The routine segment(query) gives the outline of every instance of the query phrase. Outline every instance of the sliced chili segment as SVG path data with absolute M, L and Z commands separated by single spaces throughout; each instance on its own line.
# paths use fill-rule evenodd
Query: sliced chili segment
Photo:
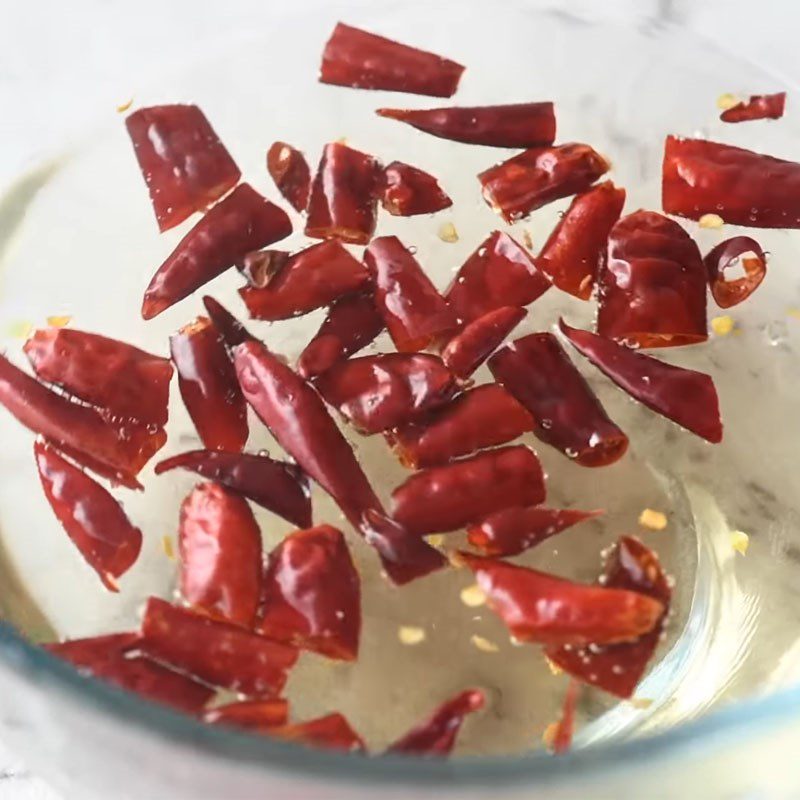
M 750 237 L 738 236 L 726 240 L 717 245 L 704 257 L 704 261 L 712 294 L 717 305 L 722 308 L 728 308 L 736 305 L 749 297 L 758 287 L 766 275 L 766 255 L 758 243 Z M 733 268 L 739 263 L 745 274 L 732 280 L 725 279 L 725 270 Z
M 249 286 L 257 288 L 263 288 L 268 285 L 274 276 L 284 267 L 291 255 L 288 251 L 271 249 L 248 252 L 235 266 L 247 280 Z
M 255 340 L 240 321 L 215 299 L 209 296 L 203 296 L 203 303 L 208 314 L 221 336 L 225 345 L 229 352 L 238 345 L 246 341 Z
M 720 119 L 725 122 L 732 123 L 763 119 L 779 119 L 784 115 L 786 96 L 785 92 L 765 95 L 751 95 L 747 101 L 743 101 L 721 112 Z
M 306 208 L 310 192 L 311 179 L 310 168 L 302 152 L 284 142 L 276 141 L 270 147 L 267 153 L 267 169 L 282 196 L 299 212 L 303 212 Z
M 551 745 L 552 752 L 557 755 L 561 755 L 569 751 L 572 745 L 576 707 L 581 687 L 579 681 L 571 680 L 568 685 L 565 695 L 560 718 L 555 724 Z
M 384 168 L 381 180 L 381 202 L 384 209 L 394 216 L 411 216 L 425 214 L 431 214 L 452 206 L 452 200 L 442 189 L 434 176 L 420 169 L 395 160 Z
M 278 738 L 328 749 L 341 750 L 347 752 L 366 752 L 366 747 L 362 739 L 343 715 L 335 712 L 324 716 L 303 722 L 285 725 L 269 730 L 270 735 Z
M 263 733 L 270 732 L 272 728 L 285 725 L 288 718 L 288 702 L 282 698 L 267 698 L 269 699 L 246 700 L 215 707 L 205 712 L 203 716 L 203 721 L 210 724 L 221 725 L 244 729 L 254 733 Z

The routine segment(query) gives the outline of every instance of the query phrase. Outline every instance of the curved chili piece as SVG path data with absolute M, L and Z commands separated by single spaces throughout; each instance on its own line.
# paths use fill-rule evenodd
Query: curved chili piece
M 432 214 L 452 206 L 452 200 L 442 189 L 434 176 L 420 169 L 395 160 L 383 169 L 381 181 L 381 202 L 384 209 L 394 216 L 411 216 L 425 214 Z
M 366 752 L 366 748 L 362 739 L 342 714 L 336 712 L 300 723 L 294 723 L 273 728 L 269 731 L 270 735 L 282 739 L 328 749 L 341 750 L 348 752 Z
M 427 412 L 448 402 L 458 389 L 455 379 L 439 357 L 423 353 L 391 353 L 345 360 L 333 366 L 316 380 L 315 386 L 327 403 L 335 407 L 363 434 L 374 434 L 420 418 Z
M 592 333 L 572 328 L 560 320 L 560 330 L 577 350 L 628 394 L 651 409 L 710 442 L 717 443 L 722 440 L 723 432 L 716 389 L 712 378 L 706 374 L 668 364 Z
M 476 689 L 471 689 L 462 692 L 440 705 L 428 719 L 416 726 L 387 748 L 386 752 L 423 756 L 446 756 L 451 753 L 457 736 L 467 716 L 483 708 L 485 701 L 484 693 Z
M 266 287 L 277 273 L 285 266 L 291 255 L 288 251 L 268 249 L 255 251 L 246 254 L 235 266 L 247 280 L 249 286 L 260 289 Z
M 624 189 L 615 187 L 612 181 L 604 181 L 576 197 L 549 236 L 536 261 L 536 265 L 558 288 L 586 301 L 591 297 L 611 229 L 619 218 L 625 201 L 626 193 Z
M 209 724 L 222 725 L 243 729 L 255 733 L 268 733 L 273 728 L 286 724 L 288 717 L 288 701 L 282 698 L 263 699 L 239 701 L 216 707 L 205 712 L 203 716 L 203 721 Z
M 220 334 L 211 321 L 205 317 L 199 317 L 196 321 L 182 328 L 170 338 L 170 347 L 173 361 L 177 371 L 181 396 L 200 437 L 207 449 L 242 451 L 248 436 L 247 414 L 245 401 L 238 384 L 236 374 Z
M 461 332 L 451 339 L 442 352 L 442 361 L 459 378 L 466 379 L 484 362 L 505 339 L 508 334 L 520 323 L 527 313 L 525 309 L 518 307 L 506 306 L 487 313 L 467 324 Z
M 404 92 L 440 97 L 451 97 L 455 92 L 464 69 L 462 65 L 442 57 L 339 22 L 336 26 L 324 49 L 320 71 L 320 81 L 324 83 L 363 89 L 375 89 Z
M 444 466 L 430 468 L 414 474 L 392 492 L 392 517 L 411 532 L 419 535 L 457 530 L 493 512 L 511 505 L 524 505 L 542 503 L 545 498 L 545 478 L 540 462 L 532 450 L 522 445 L 494 449 Z
M 140 649 L 145 655 L 210 684 L 244 694 L 264 697 L 278 695 L 284 687 L 289 669 L 295 664 L 298 654 L 296 649 L 248 631 L 241 627 L 207 617 L 187 609 L 174 606 L 159 598 L 151 597 L 147 602 L 142 623 Z
M 258 341 L 247 330 L 242 323 L 214 298 L 209 296 L 203 296 L 203 304 L 208 314 L 221 336 L 226 347 L 230 353 L 235 346 L 247 341 Z
M 274 460 L 264 455 L 203 450 L 196 450 L 183 453 L 164 460 L 156 465 L 154 474 L 158 475 L 176 468 L 187 469 L 216 482 L 302 528 L 310 527 L 312 523 L 312 506 L 308 480 L 303 471 L 294 464 Z
M 732 123 L 763 119 L 779 119 L 784 115 L 786 96 L 785 92 L 766 95 L 751 95 L 747 101 L 742 101 L 728 109 L 722 111 L 720 118 L 723 122 Z
M 717 305 L 721 308 L 728 308 L 736 305 L 749 297 L 758 287 L 766 275 L 766 255 L 758 243 L 750 237 L 738 236 L 726 240 L 715 246 L 704 258 L 711 292 Z M 746 275 L 729 281 L 725 277 L 725 270 L 732 266 L 739 261 Z M 749 257 L 742 257 L 748 253 L 753 254 Z
M 566 645 L 610 644 L 632 641 L 654 629 L 665 611 L 663 603 L 643 593 L 626 589 L 580 584 L 542 572 L 491 558 L 459 552 L 458 557 L 475 573 L 478 585 L 486 596 L 489 608 L 497 614 L 517 640 L 557 646 Z
M 114 592 L 119 592 L 116 580 L 130 569 L 138 558 L 142 544 L 142 532 L 129 521 L 122 507 L 107 490 L 78 468 L 62 458 L 47 444 L 37 441 L 34 445 L 34 454 L 40 479 L 48 502 L 73 543 L 86 561 L 98 575 L 106 588 Z
M 139 109 L 128 116 L 125 122 L 139 166 L 148 189 L 159 227 L 162 232 L 176 226 L 195 212 L 204 210 L 238 183 L 242 174 L 200 109 L 195 105 L 165 105 Z
M 276 141 L 270 147 L 267 153 L 267 169 L 281 195 L 294 207 L 297 212 L 303 212 L 306 208 L 310 192 L 311 178 L 310 168 L 302 152 L 284 142 Z
M 239 292 L 252 318 L 273 321 L 291 318 L 330 304 L 341 296 L 364 289 L 369 282 L 369 275 L 364 266 L 351 255 L 339 241 L 331 240 L 314 245 L 293 255 L 264 288 L 244 287 Z
M 534 434 L 542 441 L 556 448 L 582 466 L 591 467 L 605 466 L 618 460 L 626 453 L 629 439 L 610 419 L 588 384 L 572 363 L 556 338 L 551 333 L 535 333 L 514 341 L 498 350 L 489 361 L 489 367 L 496 380 L 510 392 L 532 415 L 535 421 Z
M 368 345 L 382 332 L 385 326 L 371 293 L 358 293 L 338 298 L 330 307 L 327 315 L 320 328 L 301 354 L 297 363 L 297 370 L 303 377 L 308 379 L 317 377 L 337 363 L 347 358 Z
M 364 254 L 365 263 L 375 283 L 375 303 L 384 320 L 394 344 L 400 352 L 415 352 L 429 347 L 432 343 L 457 327 L 456 317 L 414 257 L 395 236 L 384 236 L 371 241 Z
M 585 191 L 610 168 L 609 163 L 589 145 L 572 143 L 555 146 L 532 148 L 486 170 L 478 175 L 485 202 L 509 223 L 527 216 L 533 211 L 555 200 Z
M 173 370 L 168 360 L 145 352 L 128 344 L 96 334 L 65 328 L 50 328 L 36 331 L 24 346 L 24 351 L 36 374 L 41 380 L 58 386 L 87 403 L 98 407 L 111 418 L 135 419 L 143 423 L 163 427 L 168 418 L 169 385 Z
M 561 715 L 555 727 L 551 745 L 552 752 L 557 755 L 561 755 L 569 751 L 572 745 L 574 730 L 574 723 L 577 701 L 580 693 L 581 685 L 577 680 L 571 680 L 568 685 L 562 707 Z
M 548 146 L 553 143 L 556 133 L 556 119 L 552 102 L 531 102 L 527 103 L 471 107 L 450 107 L 430 109 L 403 109 L 381 108 L 375 112 L 380 116 L 404 122 L 419 130 L 440 138 L 471 144 L 513 148 L 526 148 Z
M 492 311 L 509 306 L 525 307 L 534 301 L 550 288 L 550 282 L 538 269 L 529 253 L 505 232 L 494 231 L 470 256 L 462 266 L 444 295 L 453 311 L 462 323 L 468 323 Z
M 354 244 L 367 244 L 373 235 L 376 226 L 378 189 L 382 167 L 379 161 L 371 156 L 348 147 L 341 142 L 326 144 L 312 185 L 305 231 L 307 237 L 322 239 L 337 239 Z
M 291 222 L 284 211 L 261 196 L 247 183 L 239 186 L 210 210 L 183 238 L 172 253 L 157 270 L 145 292 L 141 312 L 144 319 L 151 319 L 192 293 L 231 267 L 248 253 L 266 246 L 290 235 L 292 231 Z

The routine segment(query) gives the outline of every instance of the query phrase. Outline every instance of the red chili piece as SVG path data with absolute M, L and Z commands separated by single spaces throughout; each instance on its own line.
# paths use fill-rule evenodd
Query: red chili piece
M 548 146 L 553 143 L 556 133 L 556 119 L 552 102 L 533 102 L 527 103 L 472 107 L 450 107 L 421 110 L 382 108 L 375 112 L 380 116 L 404 122 L 419 130 L 440 138 L 471 144 L 513 148 L 526 148 Z
M 566 645 L 610 644 L 635 640 L 656 627 L 665 610 L 663 603 L 638 591 L 580 584 L 529 568 L 514 565 L 495 559 L 460 553 L 460 557 L 475 575 L 479 586 L 486 596 L 488 607 L 500 617 L 517 640 L 557 646 Z
M 238 345 L 246 341 L 258 341 L 247 330 L 241 322 L 216 300 L 209 296 L 203 296 L 203 303 L 208 314 L 221 336 L 225 345 L 229 352 Z
M 527 306 L 550 288 L 550 282 L 537 268 L 530 254 L 506 233 L 495 231 L 477 248 L 462 266 L 445 294 L 447 301 L 462 323 L 468 323 L 490 312 L 506 306 Z
M 228 269 L 250 252 L 259 249 L 288 236 L 292 231 L 291 222 L 284 211 L 258 194 L 250 185 L 245 183 L 240 185 L 229 195 L 212 208 L 184 237 L 172 253 L 157 270 L 145 292 L 142 307 L 143 319 L 151 319 L 192 293 Z
M 619 218 L 625 201 L 626 193 L 624 189 L 615 187 L 612 181 L 604 181 L 575 198 L 548 238 L 536 261 L 537 267 L 548 276 L 557 287 L 583 300 L 587 300 L 591 297 L 611 229 Z
M 267 153 L 267 169 L 282 196 L 294 207 L 297 212 L 303 212 L 306 208 L 310 192 L 311 176 L 309 166 L 302 152 L 284 142 L 276 141 L 270 147 Z
M 485 703 L 484 693 L 479 690 L 465 690 L 439 706 L 429 718 L 415 727 L 387 748 L 387 752 L 423 756 L 446 756 L 450 754 L 466 716 L 481 709 Z
M 375 239 L 364 252 L 365 263 L 375 283 L 375 301 L 395 345 L 400 352 L 415 352 L 429 347 L 432 343 L 457 327 L 456 317 L 418 263 L 396 236 L 386 236 Z
M 377 212 L 377 197 L 381 171 L 381 163 L 371 156 L 348 147 L 342 143 L 334 142 L 325 146 L 312 186 L 305 232 L 308 237 L 322 239 L 337 239 L 354 244 L 367 244 L 375 231 Z
M 265 576 L 262 608 L 257 629 L 267 637 L 313 651 L 335 659 L 354 661 L 358 654 L 361 626 L 360 581 L 342 533 L 330 525 L 321 525 L 307 530 L 295 531 L 284 539 L 270 554 Z
M 143 423 L 164 427 L 168 418 L 169 385 L 173 368 L 167 359 L 152 355 L 128 344 L 95 334 L 67 328 L 49 328 L 36 331 L 24 346 L 24 350 L 35 372 L 41 380 L 58 386 L 89 404 L 100 407 L 111 418 L 135 419 Z
M 497 351 L 489 361 L 489 366 L 496 380 L 508 390 L 532 415 L 535 421 L 534 434 L 542 441 L 556 448 L 582 466 L 591 467 L 605 466 L 619 460 L 627 450 L 628 438 L 610 419 L 588 384 L 575 367 L 555 337 L 549 333 L 536 333 L 516 340 Z
M 569 143 L 550 147 L 532 148 L 486 170 L 478 175 L 484 199 L 491 208 L 502 215 L 506 222 L 513 222 L 527 216 L 533 211 L 555 200 L 587 190 L 597 179 L 608 171 L 610 164 L 589 145 Z
M 779 119 L 784 115 L 786 96 L 785 92 L 766 95 L 751 95 L 747 101 L 742 101 L 730 108 L 723 110 L 719 118 L 724 122 L 733 123 L 763 119 Z
M 464 69 L 462 65 L 429 52 L 414 48 L 339 22 L 336 26 L 324 49 L 320 71 L 320 81 L 324 83 L 363 89 L 375 89 L 404 92 L 440 97 L 451 97 L 455 92 Z
M 275 275 L 283 268 L 289 259 L 291 254 L 287 251 L 268 249 L 247 253 L 242 260 L 236 263 L 237 268 L 247 280 L 249 285 L 259 289 L 267 286 Z
M 442 352 L 442 359 L 446 366 L 458 377 L 464 379 L 469 377 L 494 351 L 527 314 L 526 310 L 520 307 L 506 306 L 487 313 L 467 324 L 465 328 L 450 341 Z
M 391 353 L 363 357 L 339 362 L 316 380 L 315 386 L 326 401 L 338 409 L 362 434 L 374 434 L 420 418 L 427 412 L 448 402 L 457 391 L 456 381 L 439 357 L 423 353 Z
M 387 438 L 396 450 L 402 465 L 414 469 L 444 464 L 456 457 L 469 455 L 481 449 L 506 443 L 533 429 L 534 423 L 530 413 L 504 389 L 496 384 L 486 384 L 463 393 L 421 423 L 413 423 L 387 434 Z
M 141 650 L 145 655 L 189 674 L 207 683 L 247 695 L 268 696 L 278 695 L 285 685 L 288 670 L 294 665 L 298 655 L 296 649 L 270 640 L 239 627 L 173 605 L 152 596 L 147 603 L 142 624 Z
M 556 509 L 533 506 L 514 506 L 497 511 L 468 529 L 468 542 L 485 556 L 504 557 L 517 555 L 536 546 L 544 541 L 581 522 L 602 515 L 603 511 L 585 511 L 573 509 Z
M 347 358 L 368 345 L 382 332 L 385 326 L 382 317 L 376 308 L 373 295 L 368 293 L 358 293 L 339 298 L 329 308 L 328 313 L 319 330 L 300 355 L 297 364 L 297 369 L 301 376 L 308 379 L 317 377 L 337 363 Z
M 153 432 L 136 423 L 113 424 L 105 419 L 95 409 L 80 405 L 50 390 L 14 366 L 0 354 L 0 402 L 23 425 L 54 443 L 60 450 L 93 471 L 129 488 L 142 488 L 135 477 L 146 463 L 166 442 L 166 434 L 161 428 Z
M 116 581 L 136 562 L 142 546 L 142 532 L 131 523 L 120 505 L 108 491 L 77 467 L 62 458 L 45 443 L 37 441 L 34 445 L 34 453 L 40 478 L 46 497 L 59 521 L 88 564 L 94 569 L 107 589 L 114 592 L 119 591 Z
M 340 750 L 347 752 L 365 752 L 366 748 L 363 741 L 343 715 L 335 712 L 327 715 L 300 723 L 295 723 L 274 728 L 269 731 L 272 736 L 290 741 L 299 742 L 317 747 Z
M 668 136 L 665 145 L 662 180 L 662 204 L 665 212 L 696 220 L 708 213 L 719 215 L 726 223 L 759 228 L 800 228 L 800 163 L 787 161 L 729 145 L 709 141 Z
M 661 603 L 663 610 L 654 627 L 635 641 L 598 647 L 574 648 L 549 648 L 546 656 L 565 671 L 582 681 L 626 699 L 632 695 L 659 643 L 671 599 L 671 590 L 669 582 L 656 555 L 638 540 L 632 537 L 621 537 L 612 557 L 604 572 L 605 586 L 613 590 L 626 590 L 638 592 Z
M 239 290 L 251 316 L 257 319 L 273 321 L 291 318 L 330 304 L 341 296 L 364 289 L 369 282 L 369 275 L 362 264 L 351 255 L 340 242 L 333 240 L 319 243 L 296 254 L 275 274 L 264 288 L 245 287 Z
M 288 717 L 288 702 L 281 698 L 271 698 L 267 699 L 240 701 L 216 707 L 205 712 L 202 720 L 207 723 L 228 726 L 247 730 L 254 733 L 268 733 L 273 728 L 286 724 Z
M 457 530 L 493 512 L 511 505 L 524 505 L 542 503 L 545 498 L 545 480 L 540 462 L 532 450 L 522 444 L 489 451 L 444 466 L 430 468 L 414 474 L 392 492 L 392 517 L 414 534 L 424 534 Z
M 245 401 L 238 384 L 235 372 L 220 334 L 211 321 L 205 317 L 200 317 L 194 322 L 185 326 L 169 338 L 172 358 L 178 373 L 179 389 L 185 405 L 201 439 L 207 448 L 237 452 L 242 450 L 248 436 L 247 411 Z
M 183 453 L 162 461 L 154 467 L 156 475 L 178 468 L 187 469 L 216 482 L 302 528 L 310 527 L 312 523 L 312 507 L 308 480 L 302 470 L 292 463 L 277 461 L 262 455 L 204 450 L 197 450 Z
M 749 297 L 758 287 L 766 275 L 766 256 L 758 243 L 749 237 L 737 236 L 726 240 L 717 245 L 704 257 L 704 261 L 712 294 L 717 305 L 722 308 L 728 308 L 736 305 Z M 739 262 L 745 274 L 741 277 L 731 280 L 726 279 L 725 270 L 730 268 Z
M 571 747 L 574 733 L 574 721 L 577 702 L 580 693 L 581 685 L 578 681 L 571 680 L 568 685 L 563 704 L 560 718 L 556 724 L 551 746 L 553 754 L 561 755 L 569 751 Z
M 396 216 L 411 216 L 425 214 L 431 214 L 452 206 L 452 200 L 442 189 L 434 176 L 422 170 L 399 161 L 394 161 L 383 169 L 381 184 L 381 202 L 385 210 Z
M 159 227 L 162 232 L 176 226 L 195 212 L 204 210 L 238 183 L 242 174 L 201 110 L 195 105 L 165 105 L 139 109 L 126 118 L 126 126 L 133 145 L 135 154 L 148 189 Z

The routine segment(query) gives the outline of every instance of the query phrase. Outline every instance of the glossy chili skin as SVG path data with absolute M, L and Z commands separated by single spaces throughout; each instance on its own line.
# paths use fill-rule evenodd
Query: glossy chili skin
M 284 725 L 270 730 L 270 735 L 279 738 L 327 749 L 341 750 L 347 752 L 365 752 L 366 748 L 362 739 L 342 714 L 335 712 L 324 716 L 303 722 Z
M 180 392 L 187 410 L 204 445 L 210 449 L 237 452 L 242 450 L 248 436 L 247 411 L 245 401 L 238 384 L 235 371 L 219 332 L 212 322 L 206 317 L 199 317 L 196 321 L 182 328 L 170 338 L 170 349 L 177 372 Z
M 800 228 L 800 163 L 783 160 L 730 145 L 697 139 L 686 139 L 670 136 L 666 138 L 662 178 L 662 204 L 664 212 L 696 220 L 708 213 L 719 215 L 726 223 L 759 228 Z
M 431 214 L 452 206 L 452 200 L 442 189 L 434 176 L 420 169 L 395 160 L 383 169 L 380 185 L 380 195 L 383 208 L 394 216 L 412 216 L 424 214 Z
M 324 49 L 320 71 L 320 81 L 324 83 L 363 89 L 378 89 L 441 97 L 451 97 L 455 92 L 465 67 L 448 59 L 339 22 L 336 26 Z
M 305 231 L 306 236 L 319 239 L 337 239 L 354 244 L 367 244 L 372 237 L 376 226 L 378 189 L 381 175 L 381 164 L 371 156 L 348 147 L 344 143 L 335 142 L 325 145 L 312 185 Z
M 34 444 L 34 454 L 40 479 L 47 499 L 59 521 L 87 563 L 94 569 L 108 590 L 118 592 L 116 579 L 123 575 L 136 562 L 142 547 L 142 532 L 130 522 L 121 506 L 107 490 L 78 468 L 61 457 L 46 443 L 38 441 Z
M 258 629 L 265 636 L 336 659 L 355 661 L 358 655 L 361 626 L 361 605 L 360 580 L 342 533 L 328 524 L 291 533 L 270 553 L 265 575 Z
M 49 328 L 36 331 L 24 346 L 24 351 L 38 377 L 45 382 L 56 385 L 78 398 L 101 409 L 111 418 L 133 419 L 149 425 L 165 426 L 168 416 L 169 385 L 172 375 L 172 367 L 167 359 L 152 355 L 125 343 L 99 335 L 68 328 Z
M 201 110 L 195 105 L 164 105 L 139 109 L 128 116 L 125 122 L 141 172 L 147 185 L 159 227 L 162 232 L 176 226 L 195 212 L 204 210 L 238 183 L 242 174 Z
M 606 247 L 610 231 L 619 218 L 625 201 L 626 193 L 624 189 L 615 187 L 612 181 L 605 181 L 575 197 L 571 204 L 550 235 L 536 260 L 537 267 L 548 276 L 557 287 L 583 300 L 588 300 L 591 296 Z
M 455 315 L 413 256 L 395 236 L 386 236 L 375 239 L 366 249 L 364 259 L 375 285 L 375 303 L 384 320 L 392 339 L 399 352 L 414 352 L 424 349 L 457 327 Z
M 596 331 L 601 335 L 634 346 L 647 348 L 676 346 L 699 343 L 707 340 L 706 301 L 706 271 L 696 243 L 676 222 L 654 212 L 640 210 L 621 219 L 614 225 L 609 236 L 607 255 L 599 275 L 599 302 Z
M 288 261 L 291 254 L 287 251 L 272 249 L 249 252 L 239 261 L 234 265 L 247 280 L 249 286 L 260 289 L 268 285 L 272 279 L 284 266 Z
M 300 468 L 289 462 L 276 461 L 265 455 L 204 450 L 198 450 L 182 453 L 164 460 L 155 466 L 156 476 L 178 467 L 190 470 L 225 487 L 302 528 L 310 527 L 312 523 L 312 506 L 308 479 Z
M 143 319 L 151 319 L 192 293 L 228 269 L 250 252 L 264 247 L 288 236 L 292 231 L 291 222 L 284 211 L 261 196 L 247 183 L 240 185 L 230 194 L 213 207 L 183 238 L 172 253 L 157 270 L 145 292 L 141 311 Z
M 458 385 L 453 375 L 437 356 L 423 353 L 389 353 L 341 361 L 316 379 L 315 386 L 327 403 L 335 407 L 363 434 L 374 434 L 419 419 L 429 411 L 447 403 L 457 391 Z
M 724 122 L 733 123 L 763 119 L 777 119 L 782 117 L 785 109 L 786 92 L 765 95 L 751 95 L 749 99 L 722 111 L 719 118 Z
M 533 302 L 550 288 L 550 282 L 538 269 L 529 253 L 505 232 L 495 231 L 474 251 L 460 269 L 444 295 L 456 316 L 465 324 L 499 308 L 512 306 L 523 307 Z
M 482 195 L 487 204 L 501 215 L 506 222 L 512 222 L 527 216 L 533 211 L 555 200 L 585 191 L 610 168 L 608 162 L 587 144 L 568 143 L 556 146 L 529 149 L 480 173 L 478 177 L 482 187 Z
M 267 733 L 273 728 L 286 724 L 288 717 L 288 701 L 282 698 L 261 699 L 238 701 L 207 710 L 203 715 L 203 721 L 209 724 L 222 725 L 247 730 L 254 733 Z
M 349 253 L 339 241 L 331 240 L 314 245 L 291 256 L 284 266 L 275 273 L 265 287 L 259 288 L 249 286 L 239 290 L 251 316 L 257 319 L 272 321 L 291 318 L 330 304 L 340 297 L 364 289 L 370 281 L 369 275 L 364 266 Z
M 203 296 L 203 304 L 208 314 L 221 336 L 226 347 L 230 353 L 234 347 L 246 341 L 258 341 L 247 330 L 241 322 L 214 298 L 210 296 Z
M 404 109 L 380 108 L 375 112 L 380 116 L 404 122 L 419 130 L 440 138 L 471 144 L 513 148 L 527 148 L 553 145 L 556 133 L 556 119 L 552 102 L 532 102 L 526 103 L 471 107 L 449 107 L 430 109 Z
M 749 297 L 758 287 L 766 276 L 766 256 L 760 245 L 752 237 L 736 236 L 719 243 L 703 258 L 712 295 L 719 308 L 728 308 L 736 305 Z M 735 261 L 740 261 L 745 273 L 742 277 L 731 280 L 726 279 L 725 270 L 733 265 Z
M 310 168 L 302 152 L 284 142 L 276 141 L 270 147 L 267 153 L 267 169 L 280 193 L 293 207 L 298 212 L 303 212 L 306 208 L 310 192 L 311 179 Z
M 561 320 L 560 324 L 561 332 L 577 350 L 628 394 L 651 409 L 710 442 L 719 443 L 723 437 L 718 398 L 713 379 L 706 374 L 668 364 L 592 333 L 572 328 Z
M 457 457 L 469 455 L 481 449 L 504 444 L 533 429 L 534 422 L 529 412 L 503 388 L 496 384 L 487 384 L 466 391 L 424 420 L 401 427 L 386 436 L 404 465 L 413 469 L 444 464 Z
M 547 333 L 535 333 L 514 341 L 498 350 L 489 360 L 489 367 L 498 383 L 502 385 L 530 412 L 535 421 L 534 434 L 542 441 L 554 447 L 583 466 L 590 467 L 605 466 L 621 458 L 627 450 L 628 438 L 610 419 L 588 384 L 572 363 L 554 335 Z
M 419 535 L 457 530 L 493 512 L 511 505 L 537 504 L 545 500 L 545 478 L 540 462 L 531 449 L 521 445 L 495 449 L 443 466 L 430 468 L 414 474 L 392 492 L 392 517 L 410 531 Z

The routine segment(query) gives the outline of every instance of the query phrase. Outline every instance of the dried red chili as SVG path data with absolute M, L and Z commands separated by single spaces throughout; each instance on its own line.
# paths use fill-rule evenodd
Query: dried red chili
M 247 730 L 254 733 L 268 733 L 273 728 L 286 724 L 288 717 L 288 702 L 282 698 L 267 698 L 269 699 L 248 700 L 231 703 L 208 710 L 203 714 L 203 721 L 210 724 L 223 725 Z
M 557 755 L 562 755 L 570 750 L 574 732 L 574 721 L 577 702 L 580 693 L 581 685 L 578 681 L 571 680 L 568 685 L 563 703 L 561 715 L 555 727 L 551 743 L 552 752 Z
M 270 147 L 267 153 L 267 169 L 282 196 L 299 212 L 303 212 L 306 208 L 310 192 L 311 179 L 310 168 L 302 152 L 284 142 L 276 141 Z
M 342 750 L 348 752 L 365 752 L 366 748 L 362 739 L 342 714 L 336 712 L 300 723 L 294 723 L 274 728 L 269 731 L 271 736 L 287 740 L 329 749 Z
M 742 101 L 733 106 L 722 111 L 719 118 L 724 122 L 733 123 L 763 119 L 779 119 L 784 115 L 786 96 L 785 92 L 766 95 L 751 95 L 747 101 Z
M 743 236 L 736 236 L 719 243 L 703 258 L 712 295 L 720 308 L 728 308 L 736 305 L 749 297 L 758 287 L 766 275 L 766 256 L 759 244 L 751 238 Z M 739 262 L 745 274 L 741 277 L 731 280 L 726 279 L 724 271 L 733 267 Z
M 234 347 L 246 341 L 256 341 L 255 337 L 250 334 L 241 322 L 216 300 L 209 296 L 203 296 L 203 303 L 208 314 L 221 336 L 226 347 L 230 353 Z
M 248 252 L 235 266 L 247 280 L 249 286 L 257 288 L 263 288 L 269 284 L 272 279 L 285 265 L 289 259 L 291 254 L 287 251 L 271 249 Z
M 383 208 L 391 214 L 397 216 L 411 216 L 425 214 L 431 214 L 452 206 L 452 200 L 442 189 L 434 176 L 422 170 L 399 161 L 394 161 L 383 169 L 381 180 L 380 195 Z

